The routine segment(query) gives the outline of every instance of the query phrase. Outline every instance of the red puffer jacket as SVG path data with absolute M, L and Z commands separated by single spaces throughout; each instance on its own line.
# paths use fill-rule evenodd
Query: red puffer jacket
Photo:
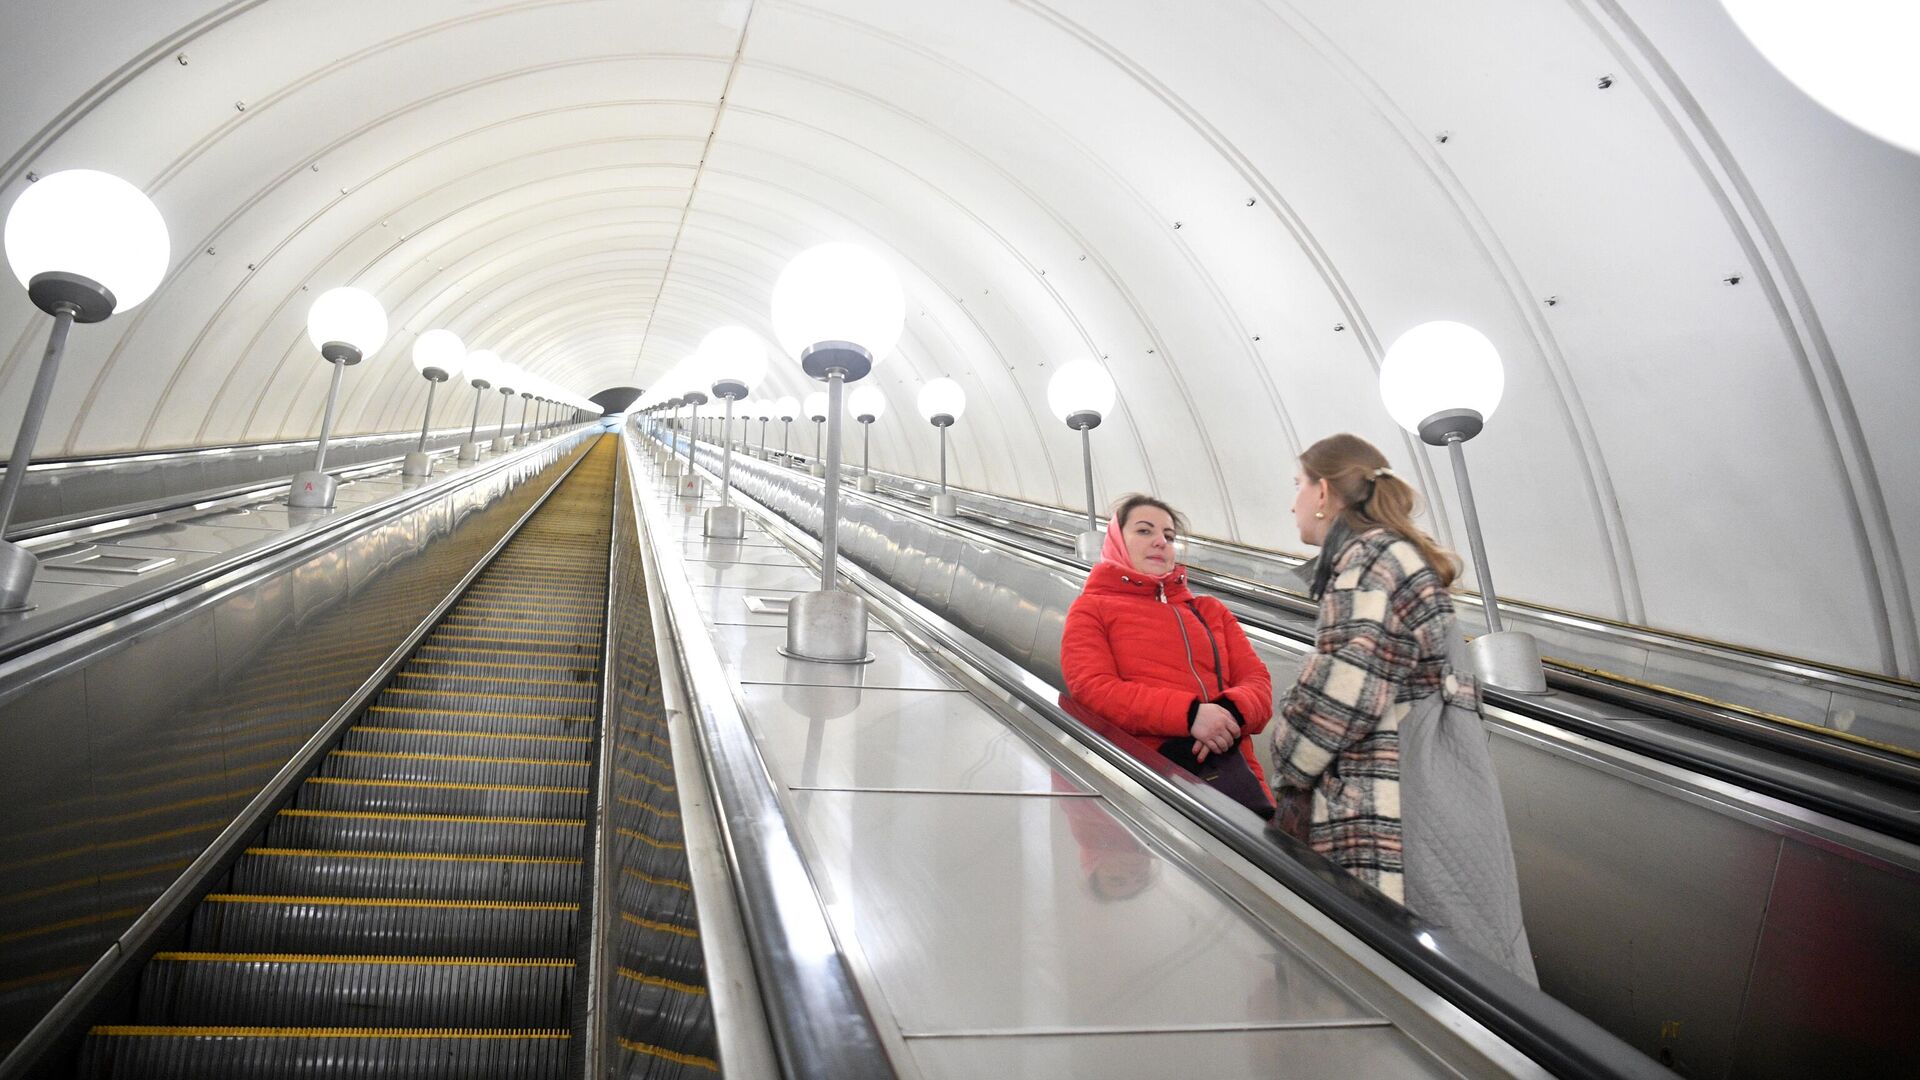
M 1273 712 L 1270 675 L 1233 615 L 1214 597 L 1195 597 L 1187 586 L 1184 569 L 1175 571 L 1161 586 L 1109 561 L 1096 564 L 1067 616 L 1061 646 L 1062 668 L 1072 703 L 1138 736 L 1162 739 L 1189 735 L 1188 712 L 1196 701 L 1230 700 L 1245 722 L 1240 749 L 1256 775 L 1265 778 L 1249 737 L 1264 730 Z M 1214 649 L 1201 625 L 1202 618 L 1216 645 L 1223 670 L 1216 682 Z

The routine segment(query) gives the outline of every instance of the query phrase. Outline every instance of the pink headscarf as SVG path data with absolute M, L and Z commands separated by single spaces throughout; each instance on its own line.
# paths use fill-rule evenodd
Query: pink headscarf
M 1184 569 L 1177 561 L 1172 569 L 1160 574 L 1149 574 L 1134 567 L 1124 542 L 1121 521 L 1118 516 L 1110 516 L 1101 553 L 1101 562 L 1110 563 L 1139 579 L 1161 584 Z

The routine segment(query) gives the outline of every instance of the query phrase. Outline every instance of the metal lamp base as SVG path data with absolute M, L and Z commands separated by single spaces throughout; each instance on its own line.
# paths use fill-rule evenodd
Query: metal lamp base
M 824 478 L 826 474 L 826 470 L 824 464 L 816 462 L 809 467 L 809 471 L 812 476 L 816 478 Z
M 705 513 L 704 535 L 711 538 L 724 539 L 741 539 L 744 535 L 744 513 L 739 506 L 720 506 L 709 508 Z
M 931 503 L 931 510 L 934 515 L 942 517 L 957 517 L 957 504 L 956 497 L 949 493 L 942 493 L 932 496 Z
M 512 443 L 510 439 L 505 437 L 498 437 L 491 443 L 491 449 L 495 454 L 508 452 L 512 447 Z
M 790 659 L 837 664 L 866 664 L 875 658 L 867 650 L 867 609 L 863 598 L 839 589 L 799 594 L 789 604 L 786 639 L 777 651 Z
M 877 493 L 877 478 L 870 476 L 860 476 L 857 481 L 857 490 L 863 493 L 872 494 Z
M 1469 643 L 1469 653 L 1477 676 L 1482 684 L 1510 692 L 1534 695 L 1549 694 L 1537 641 L 1532 635 L 1523 631 L 1508 630 L 1479 636 Z
M 469 441 L 461 444 L 458 451 L 457 462 L 463 465 L 472 464 L 478 461 L 481 451 L 480 445 L 476 442 Z
M 676 494 L 682 498 L 700 498 L 704 493 L 705 484 L 703 479 L 696 475 L 686 475 L 679 478 L 676 488 Z
M 430 476 L 432 471 L 432 460 L 429 454 L 417 451 L 408 453 L 405 457 L 401 471 L 404 477 L 423 478 Z
M 0 613 L 27 611 L 33 607 L 27 600 L 38 566 L 37 556 L 14 542 L 0 541 Z
M 289 507 L 308 508 L 332 508 L 335 504 L 335 499 L 338 483 L 333 477 L 323 472 L 307 471 L 294 475 L 290 487 L 288 501 Z
M 1097 562 L 1100 558 L 1105 544 L 1106 533 L 1097 531 L 1082 531 L 1076 535 L 1075 548 L 1076 558 L 1089 563 Z

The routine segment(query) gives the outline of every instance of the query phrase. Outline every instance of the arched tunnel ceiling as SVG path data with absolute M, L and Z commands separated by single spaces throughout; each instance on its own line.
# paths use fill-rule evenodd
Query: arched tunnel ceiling
M 917 384 L 943 374 L 961 380 L 973 403 L 952 440 L 959 483 L 1066 505 L 1078 503 L 1078 439 L 1044 410 L 1045 380 L 1065 360 L 1099 357 L 1119 382 L 1120 404 L 1093 441 L 1101 497 L 1148 488 L 1179 502 L 1202 532 L 1297 551 L 1288 512 L 1293 455 L 1318 436 L 1352 429 L 1410 467 L 1448 544 L 1466 542 L 1448 463 L 1393 428 L 1373 384 L 1383 346 L 1418 321 L 1453 317 L 1488 332 L 1507 363 L 1507 399 L 1468 455 L 1501 591 L 1548 605 L 1885 673 L 1920 674 L 1913 595 L 1920 586 L 1920 443 L 1910 433 L 1920 388 L 1920 162 L 1829 117 L 1764 64 L 1712 0 L 1482 0 L 1467 7 L 1318 0 L 908 2 L 898 0 L 334 1 L 7 4 L 0 19 L 8 108 L 0 117 L 0 194 L 9 204 L 34 174 L 83 165 L 122 174 L 152 193 L 174 235 L 174 269 L 144 306 L 76 333 L 38 451 L 62 455 L 313 435 L 327 375 L 300 330 L 310 296 L 343 282 L 374 290 L 394 315 L 394 340 L 346 379 L 341 431 L 401 430 L 415 423 L 427 389 L 403 359 L 414 335 L 441 325 L 579 393 L 649 383 L 724 321 L 768 331 L 767 296 L 784 261 L 815 241 L 852 238 L 885 252 L 907 284 L 908 332 L 874 377 L 891 403 L 875 433 L 875 464 L 930 476 L 937 444 L 911 407 Z M 48 323 L 12 288 L 0 302 L 0 432 L 16 424 Z M 470 398 L 446 394 L 435 422 L 462 423 Z M 798 370 L 782 368 L 767 392 L 804 392 Z

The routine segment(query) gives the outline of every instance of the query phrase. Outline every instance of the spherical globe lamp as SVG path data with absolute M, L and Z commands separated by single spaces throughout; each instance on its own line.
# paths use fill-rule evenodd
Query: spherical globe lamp
M 1081 358 L 1063 365 L 1049 381 L 1047 396 L 1049 408 L 1061 421 L 1078 430 L 1096 426 L 1111 411 L 1116 395 L 1115 385 L 1109 374 L 1096 360 Z
M 1912 153 L 1920 153 L 1920 70 L 1911 56 L 1920 39 L 1920 5 L 1900 0 L 1832 0 L 1820 4 L 1781 0 L 1721 0 L 1724 7 L 1747 39 L 1779 72 L 1820 105 L 1857 128 Z
M 758 335 L 741 326 L 724 326 L 708 333 L 702 340 L 697 353 L 701 367 L 712 381 L 711 388 L 715 396 L 731 400 L 744 399 L 764 379 L 768 369 L 767 347 Z
M 479 390 L 490 389 L 497 376 L 498 370 L 503 364 L 497 353 L 484 349 L 473 351 L 467 355 L 463 367 L 463 373 L 473 387 Z
M 328 361 L 352 365 L 379 349 L 387 340 L 388 324 L 386 312 L 377 299 L 363 290 L 352 287 L 338 287 L 326 291 L 310 306 L 307 322 L 308 338 Z
M 56 306 L 72 307 L 74 322 L 91 323 L 140 304 L 155 291 L 167 271 L 170 247 L 167 226 L 153 203 L 135 185 L 110 174 L 86 168 L 53 173 L 28 186 L 9 210 L 4 228 L 4 248 L 9 265 L 36 305 L 53 314 Z
M 917 407 L 923 418 L 937 426 L 944 427 L 956 422 L 965 413 L 966 397 L 964 389 L 953 379 L 943 377 L 932 380 L 922 387 L 917 397 Z
M 412 364 L 422 376 L 435 383 L 457 378 L 462 372 L 467 356 L 465 346 L 457 335 L 446 329 L 430 329 L 416 338 L 411 351 Z
M 779 418 L 785 421 L 790 421 L 799 414 L 800 404 L 795 397 L 788 395 L 779 398 L 773 408 L 774 414 Z
M 827 416 L 828 402 L 828 395 L 823 392 L 814 392 L 806 395 L 803 405 L 803 414 L 808 418 L 817 422 L 825 420 Z
M 1421 324 L 1405 332 L 1390 346 L 1382 363 L 1379 378 L 1382 400 L 1396 423 L 1433 445 L 1445 445 L 1451 437 L 1468 440 L 1478 433 L 1500 404 L 1504 386 L 1504 373 L 1498 351 L 1484 333 L 1459 322 L 1438 321 Z
M 825 379 L 830 371 L 840 370 L 846 382 L 861 379 L 893 350 L 904 328 L 905 298 L 898 279 L 884 258 L 853 243 L 829 242 L 807 249 L 788 264 L 775 283 L 770 316 L 781 348 L 800 362 L 809 377 Z
M 885 394 L 877 387 L 870 384 L 855 388 L 849 396 L 848 411 L 860 422 L 872 424 L 885 414 L 887 401 Z

